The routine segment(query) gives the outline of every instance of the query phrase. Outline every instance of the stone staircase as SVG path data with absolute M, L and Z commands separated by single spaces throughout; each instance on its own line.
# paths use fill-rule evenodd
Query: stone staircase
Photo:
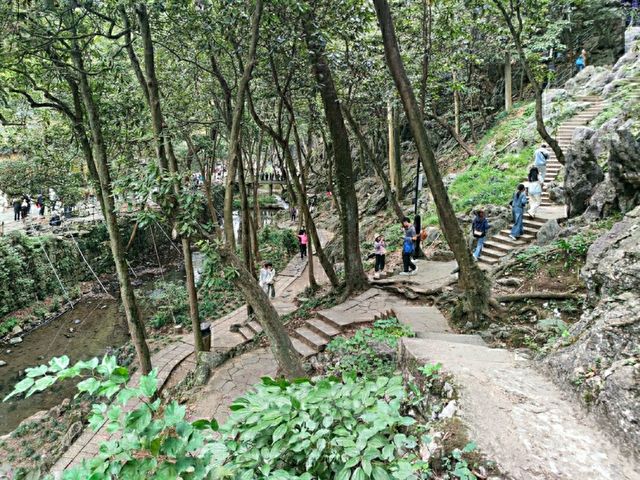
M 510 228 L 502 230 L 496 235 L 492 237 L 485 242 L 479 262 L 482 268 L 489 268 L 499 262 L 501 258 L 516 249 L 531 243 L 542 226 L 551 218 L 561 218 L 565 216 L 545 215 L 541 214 L 538 218 L 532 219 L 525 215 L 524 228 L 524 233 L 519 239 L 515 241 L 509 237 Z M 585 126 L 593 120 L 603 109 L 603 103 L 599 96 L 586 96 L 575 99 L 586 104 L 586 107 L 558 127 L 556 134 L 556 139 L 563 151 L 567 151 L 571 144 L 574 132 L 579 127 Z M 563 167 L 557 159 L 554 152 L 549 149 L 551 154 L 548 162 L 542 196 L 541 213 L 547 208 L 554 206 L 547 190 L 547 184 L 557 178 Z

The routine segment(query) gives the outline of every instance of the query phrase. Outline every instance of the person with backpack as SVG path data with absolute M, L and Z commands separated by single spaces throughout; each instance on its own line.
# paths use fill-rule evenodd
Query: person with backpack
M 417 273 L 418 268 L 412 260 L 412 258 L 414 251 L 414 243 L 416 240 L 417 236 L 415 228 L 408 217 L 404 217 L 402 220 L 403 233 L 404 233 L 402 250 L 403 270 L 399 275 L 413 275 Z
M 473 254 L 473 256 L 477 261 L 481 254 L 482 250 L 486 237 L 487 232 L 490 226 L 483 210 L 480 209 L 476 211 L 475 217 L 472 222 L 472 233 L 473 237 L 477 240 L 477 244 Z
M 36 204 L 39 209 L 39 214 L 42 218 L 43 217 L 45 213 L 45 203 L 44 196 L 41 192 L 37 197 L 37 201 Z
M 535 218 L 536 211 L 540 207 L 542 199 L 541 200 L 542 192 L 542 185 L 540 181 L 539 182 L 538 169 L 534 166 L 529 170 L 528 181 L 528 194 L 530 198 L 530 203 L 531 205 L 528 211 L 528 215 L 532 218 Z
M 374 245 L 375 264 L 374 271 L 374 279 L 380 279 L 380 274 L 384 269 L 385 265 L 386 247 L 385 239 L 381 234 L 375 237 L 373 245 Z
M 512 208 L 514 223 L 509 236 L 512 240 L 517 240 L 524 232 L 523 220 L 524 210 L 528 200 L 525 192 L 525 188 L 524 184 L 519 184 L 516 191 L 514 193 L 510 204 Z
M 300 229 L 298 234 L 300 253 L 301 257 L 300 258 L 302 259 L 307 256 L 307 251 L 308 237 L 306 233 L 305 229 Z
M 537 168 L 540 182 L 544 184 L 544 179 L 546 172 L 546 168 L 550 153 L 547 149 L 547 145 L 543 143 L 540 148 L 537 149 L 534 154 L 534 166 Z

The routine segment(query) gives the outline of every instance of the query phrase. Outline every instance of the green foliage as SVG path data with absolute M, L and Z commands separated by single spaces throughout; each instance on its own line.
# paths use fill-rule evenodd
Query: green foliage
M 587 235 L 579 234 L 573 236 L 557 240 L 555 245 L 559 248 L 563 256 L 565 268 L 570 269 L 579 262 L 584 261 L 586 257 L 589 248 L 595 239 L 596 235 L 590 234 Z
M 357 380 L 355 376 L 348 376 L 342 381 L 332 378 L 313 383 L 307 381 L 289 382 L 266 379 L 251 393 L 240 398 L 231 406 L 232 414 L 222 431 L 229 440 L 226 444 L 232 458 L 231 465 L 240 467 L 247 475 L 240 478 L 325 479 L 400 479 L 421 478 L 419 471 L 426 466 L 415 457 L 416 439 L 409 431 L 416 421 L 402 414 L 403 406 L 408 398 L 400 377 L 389 378 L 381 376 L 374 380 Z
M 442 465 L 445 471 L 451 474 L 455 478 L 462 480 L 475 480 L 478 478 L 471 470 L 467 461 L 463 457 L 464 454 L 472 453 L 476 448 L 476 444 L 474 442 L 470 442 L 462 449 L 455 449 L 447 456 L 442 458 Z
M 588 234 L 581 233 L 565 238 L 560 239 L 552 244 L 542 247 L 534 245 L 521 252 L 516 255 L 519 267 L 523 270 L 530 272 L 538 271 L 543 266 L 547 267 L 550 262 L 562 262 L 565 270 L 570 270 L 580 264 L 585 260 L 589 248 L 598 235 L 595 231 Z
M 65 471 L 63 478 L 69 480 L 90 478 L 153 479 L 314 479 L 425 479 L 429 469 L 416 455 L 417 444 L 415 420 L 403 414 L 411 402 L 401 377 L 379 377 L 374 380 L 357 379 L 355 375 L 321 380 L 316 383 L 303 379 L 291 382 L 266 378 L 250 392 L 235 401 L 228 422 L 220 428 L 215 420 L 185 421 L 186 408 L 173 400 L 164 405 L 156 398 L 157 382 L 156 372 L 141 376 L 138 386 L 130 385 L 129 370 L 116 364 L 115 357 L 105 356 L 101 361 L 95 359 L 70 366 L 68 357 L 53 358 L 47 365 L 26 369 L 26 378 L 17 384 L 5 401 L 16 395 L 30 396 L 49 387 L 60 380 L 88 374 L 77 386 L 79 393 L 106 398 L 110 403 L 93 403 L 89 422 L 94 431 L 105 425 L 108 432 L 114 434 L 111 440 L 104 441 L 94 458 L 83 461 L 82 465 Z M 214 439 L 213 432 L 220 430 L 220 438 Z
M 154 285 L 156 289 L 150 300 L 154 313 L 149 321 L 154 328 L 160 328 L 168 324 L 173 324 L 190 325 L 188 300 L 186 289 L 184 284 L 171 282 L 158 282 Z
M 359 376 L 372 377 L 380 375 L 391 375 L 396 369 L 395 359 L 388 356 L 381 355 L 379 346 L 386 346 L 386 350 L 395 350 L 400 337 L 412 337 L 413 333 L 410 328 L 402 324 L 395 318 L 389 318 L 376 321 L 371 328 L 358 329 L 351 338 L 337 337 L 331 341 L 327 347 L 327 352 L 332 355 L 334 364 L 327 369 L 331 373 L 354 373 Z
M 19 320 L 15 317 L 9 317 L 5 319 L 0 323 L 0 337 L 5 335 L 11 332 L 13 328 L 17 325 L 19 325 Z

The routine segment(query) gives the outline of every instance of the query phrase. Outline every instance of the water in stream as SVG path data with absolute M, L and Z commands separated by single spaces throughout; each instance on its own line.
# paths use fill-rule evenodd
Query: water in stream
M 0 369 L 0 397 L 4 398 L 21 378 L 20 372 L 27 368 L 46 363 L 54 356 L 68 355 L 72 364 L 79 360 L 85 360 L 96 356 L 101 357 L 108 349 L 120 347 L 128 341 L 126 321 L 118 311 L 118 303 L 113 299 L 93 299 L 81 300 L 74 308 L 48 324 L 42 326 L 25 336 L 22 343 L 15 345 L 3 345 L 1 355 L 8 364 Z M 58 404 L 65 398 L 76 395 L 75 382 L 69 379 L 54 385 L 45 391 L 27 398 L 13 398 L 9 401 L 0 403 L 0 435 L 7 433 L 16 428 L 21 421 L 39 411 L 49 409 Z

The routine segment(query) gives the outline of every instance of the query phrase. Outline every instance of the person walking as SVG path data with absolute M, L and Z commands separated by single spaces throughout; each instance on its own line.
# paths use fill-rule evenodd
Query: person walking
M 259 279 L 259 283 L 261 287 L 268 297 L 273 298 L 275 297 L 275 288 L 274 284 L 275 280 L 275 275 L 276 273 L 271 262 L 266 262 L 263 266 L 260 271 Z
M 523 221 L 524 209 L 527 203 L 527 198 L 524 184 L 519 184 L 516 191 L 513 195 L 511 202 L 514 223 L 509 236 L 512 240 L 517 240 L 524 232 Z
M 44 217 L 45 211 L 45 203 L 44 194 L 40 193 L 37 198 L 37 203 L 36 203 L 39 209 L 39 213 L 40 217 Z
M 539 181 L 544 184 L 544 178 L 545 178 L 547 162 L 549 158 L 549 153 L 547 145 L 543 143 L 534 153 L 534 166 L 538 169 L 539 177 Z
M 403 267 L 403 271 L 399 275 L 413 275 L 417 273 L 418 268 L 412 260 L 412 256 L 414 252 L 414 243 L 417 237 L 415 228 L 408 217 L 404 217 L 402 220 L 402 225 L 404 234 L 402 251 Z
M 13 201 L 14 221 L 20 221 L 21 217 L 21 205 L 22 203 L 19 198 L 15 197 Z
M 535 218 L 536 213 L 541 204 L 542 189 L 542 185 L 539 180 L 538 169 L 534 166 L 529 170 L 528 181 L 528 193 L 530 200 L 530 207 L 528 211 L 528 214 L 531 218 Z
M 585 49 L 582 49 L 582 50 L 580 54 L 577 58 L 575 62 L 576 67 L 577 71 L 578 72 L 582 71 L 585 67 L 587 62 L 586 56 L 587 58 L 587 53 Z
M 290 209 L 290 217 L 292 222 L 295 222 L 297 218 L 297 209 L 295 206 L 291 206 Z
M 384 269 L 385 265 L 386 247 L 385 238 L 381 235 L 377 235 L 374 240 L 374 254 L 375 256 L 374 279 L 379 279 L 381 273 Z
M 482 250 L 486 237 L 487 232 L 490 226 L 483 210 L 480 209 L 476 211 L 475 217 L 472 222 L 472 233 L 473 237 L 477 240 L 477 244 L 473 254 L 474 258 L 478 260 L 481 254 Z
M 299 242 L 300 254 L 300 258 L 302 259 L 307 256 L 307 251 L 308 237 L 305 230 L 304 229 L 300 229 L 298 234 Z
M 29 212 L 30 208 L 29 202 L 28 202 L 26 197 L 24 197 L 21 204 L 21 218 L 24 222 Z

